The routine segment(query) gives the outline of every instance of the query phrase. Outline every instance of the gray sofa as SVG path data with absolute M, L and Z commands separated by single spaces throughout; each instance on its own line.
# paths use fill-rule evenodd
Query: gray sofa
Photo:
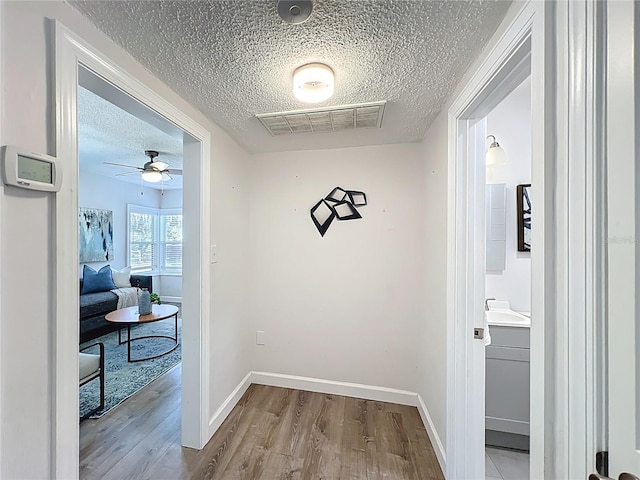
M 110 323 L 105 320 L 105 315 L 117 309 L 118 297 L 110 291 L 84 294 L 80 295 L 80 344 L 117 330 L 118 326 Z M 152 277 L 144 275 L 130 275 L 131 287 L 147 288 L 151 294 L 152 291 Z M 82 290 L 82 278 L 80 281 L 80 293 Z

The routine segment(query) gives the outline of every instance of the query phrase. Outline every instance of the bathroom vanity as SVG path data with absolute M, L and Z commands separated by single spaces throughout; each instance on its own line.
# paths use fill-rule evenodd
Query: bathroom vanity
M 486 417 L 485 432 L 487 445 L 525 450 L 529 451 L 530 381 L 530 328 L 526 326 L 490 325 L 491 345 L 486 346 Z

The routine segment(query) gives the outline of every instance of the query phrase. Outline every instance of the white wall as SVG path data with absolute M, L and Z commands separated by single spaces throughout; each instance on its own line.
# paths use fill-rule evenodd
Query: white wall
M 423 250 L 425 259 L 425 282 L 422 293 L 425 312 L 424 320 L 415 334 L 419 345 L 420 384 L 417 391 L 424 400 L 442 445 L 446 445 L 446 391 L 447 357 L 446 353 L 447 337 L 446 309 L 447 285 L 447 209 L 448 199 L 447 178 L 448 172 L 447 117 L 446 112 L 441 113 L 430 127 L 421 145 L 424 165 L 425 199 L 423 220 L 424 238 Z
M 57 18 L 85 40 L 210 130 L 212 136 L 211 179 L 213 187 L 212 234 L 224 256 L 212 270 L 212 287 L 208 297 L 215 301 L 210 322 L 211 359 L 210 412 L 214 412 L 251 368 L 248 338 L 252 335 L 246 320 L 247 248 L 248 226 L 248 156 L 225 133 L 205 119 L 201 113 L 189 105 L 63 2 L 0 2 L 2 22 L 0 32 L 2 81 L 0 129 L 3 143 L 19 145 L 37 151 L 54 154 L 52 112 L 54 108 L 50 29 L 45 18 Z M 54 195 L 0 187 L 0 295 L 2 302 L 0 309 L 0 459 L 0 479 L 53 479 L 51 457 L 53 353 L 54 301 Z
M 530 312 L 531 273 L 531 252 L 517 252 L 517 222 L 516 185 L 531 183 L 531 82 L 528 78 L 497 106 L 487 117 L 487 134 L 494 135 L 507 154 L 507 165 L 487 167 L 487 183 L 506 183 L 506 269 L 501 273 L 487 273 L 486 278 L 486 297 L 510 301 L 512 309 L 517 311 Z
M 159 208 L 167 209 L 172 208 L 183 208 L 183 193 L 181 189 L 173 189 L 171 190 L 165 190 L 163 194 L 159 196 Z
M 423 212 L 425 203 L 420 144 L 399 144 L 384 146 L 289 152 L 253 155 L 251 178 L 251 284 L 248 292 L 255 329 L 265 331 L 266 346 L 254 346 L 253 364 L 264 371 L 417 391 L 419 363 L 415 333 L 423 322 L 424 245 Z M 310 218 L 310 208 L 337 186 L 367 193 L 368 205 L 358 209 L 363 219 L 334 222 L 322 238 Z

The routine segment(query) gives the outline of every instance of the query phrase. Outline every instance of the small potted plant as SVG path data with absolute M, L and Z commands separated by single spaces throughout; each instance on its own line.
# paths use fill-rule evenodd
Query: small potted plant
M 156 293 L 151 293 L 150 295 L 151 303 L 161 305 L 162 303 L 160 296 Z

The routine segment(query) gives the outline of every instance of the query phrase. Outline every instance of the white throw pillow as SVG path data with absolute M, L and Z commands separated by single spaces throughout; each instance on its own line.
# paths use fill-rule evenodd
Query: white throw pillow
M 117 288 L 126 288 L 131 287 L 130 278 L 131 271 L 131 267 L 129 266 L 120 270 L 116 270 L 112 268 L 112 275 L 113 281 Z

